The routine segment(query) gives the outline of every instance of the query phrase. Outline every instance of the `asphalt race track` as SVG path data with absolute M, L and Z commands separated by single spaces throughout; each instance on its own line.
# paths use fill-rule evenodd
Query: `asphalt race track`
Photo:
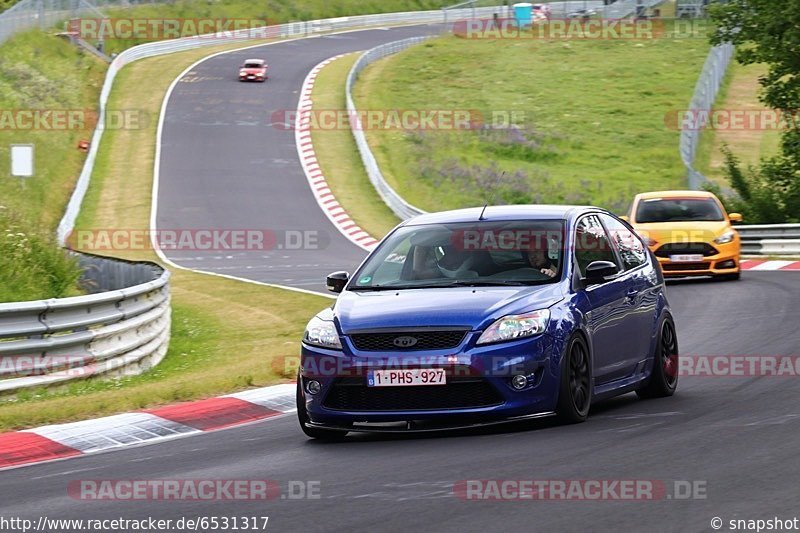
M 0 516 L 87 518 L 268 515 L 270 531 L 334 531 L 379 529 L 389 531 L 584 531 L 710 531 L 711 517 L 732 518 L 794 517 L 797 513 L 797 481 L 800 476 L 797 436 L 800 432 L 800 380 L 796 377 L 728 378 L 729 377 L 681 377 L 677 395 L 670 399 L 641 401 L 631 394 L 593 408 L 587 423 L 565 427 L 544 420 L 469 433 L 393 437 L 356 435 L 344 443 L 325 444 L 305 439 L 293 416 L 164 443 L 11 470 L 0 474 Z M 683 355 L 797 355 L 800 285 L 794 273 L 745 273 L 741 282 L 676 282 L 669 287 Z M 280 481 L 320 481 L 320 500 L 276 500 L 264 502 L 80 501 L 67 496 L 68 482 L 83 479 L 268 479 Z M 639 501 L 466 501 L 453 496 L 452 484 L 466 479 L 606 479 L 659 480 L 671 487 L 674 480 L 705 483 L 706 499 Z
M 346 239 L 324 215 L 312 194 L 298 158 L 294 131 L 285 129 L 280 119 L 297 110 L 300 88 L 308 72 L 318 63 L 337 54 L 368 49 L 383 43 L 439 31 L 439 26 L 416 26 L 362 31 L 293 41 L 225 54 L 208 59 L 186 74 L 176 85 L 167 106 L 162 137 L 157 227 L 161 230 L 217 228 L 221 229 L 266 231 L 275 235 L 278 242 L 273 250 L 242 250 L 230 252 L 181 250 L 165 252 L 170 259 L 181 266 L 310 290 L 324 291 L 325 274 L 335 270 L 352 270 L 366 256 L 366 252 Z M 240 83 L 236 78 L 239 65 L 249 57 L 265 58 L 270 66 L 270 79 L 264 83 Z M 293 238 L 306 232 L 319 244 L 296 249 Z
M 174 441 L 0 472 L 0 516 L 98 519 L 269 516 L 269 531 L 612 531 L 711 531 L 711 518 L 792 518 L 798 514 L 800 380 L 796 377 L 681 377 L 676 397 L 640 402 L 633 393 L 594 407 L 587 423 L 562 427 L 547 419 L 472 432 L 397 437 L 357 435 L 340 444 L 306 440 L 293 415 Z M 190 267 L 319 291 L 326 272 L 351 267 L 365 255 L 336 231 L 316 205 L 297 160 L 293 134 L 268 126 L 263 115 L 274 109 L 294 109 L 304 75 L 321 59 L 431 30 L 420 27 L 362 32 L 293 42 L 219 56 L 202 63 L 178 85 L 169 104 L 164 136 L 158 228 L 216 228 L 325 229 L 330 239 L 327 249 L 235 255 L 228 259 L 214 255 L 169 254 L 173 262 Z M 686 281 L 669 284 L 682 355 L 799 355 L 800 279 L 795 272 L 744 272 L 740 282 Z M 261 479 L 320 482 L 319 499 L 221 502 L 128 501 L 82 501 L 68 496 L 68 483 L 83 479 Z M 664 497 L 651 501 L 470 501 L 455 497 L 452 486 L 460 481 L 481 479 L 598 480 L 656 480 L 674 497 L 674 481 L 703 486 L 705 498 Z M 236 65 L 248 55 L 268 59 L 273 78 L 262 86 L 235 82 Z

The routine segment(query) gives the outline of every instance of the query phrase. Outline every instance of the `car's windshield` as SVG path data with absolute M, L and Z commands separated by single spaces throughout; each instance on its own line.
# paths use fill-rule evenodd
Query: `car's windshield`
M 562 270 L 563 238 L 563 221 L 556 220 L 538 221 L 503 221 L 407 226 L 397 229 L 366 262 L 358 272 L 349 286 L 349 290 L 383 290 L 407 288 L 467 286 L 528 285 L 556 282 Z
M 710 221 L 724 221 L 724 215 L 716 202 L 710 198 L 656 198 L 641 201 L 638 205 L 636 216 L 636 223 Z
M 244 68 L 260 68 L 263 66 L 262 63 L 258 62 L 247 62 L 244 64 Z

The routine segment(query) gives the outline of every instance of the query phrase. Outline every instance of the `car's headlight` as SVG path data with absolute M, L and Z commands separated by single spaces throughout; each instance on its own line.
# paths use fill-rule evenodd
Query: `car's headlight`
M 334 349 L 341 349 L 342 347 L 339 336 L 334 323 L 330 321 L 323 320 L 316 315 L 307 325 L 304 333 L 303 340 L 305 343 L 317 346 Z
M 240 70 L 240 73 L 238 74 L 242 75 L 246 75 L 247 72 L 244 70 Z
M 546 329 L 550 316 L 550 311 L 546 309 L 519 315 L 510 315 L 497 320 L 485 330 L 478 340 L 477 344 L 485 344 L 519 339 L 543 333 Z
M 734 230 L 729 230 L 724 233 L 718 237 L 714 239 L 714 242 L 718 244 L 724 244 L 732 242 L 734 240 L 736 233 Z

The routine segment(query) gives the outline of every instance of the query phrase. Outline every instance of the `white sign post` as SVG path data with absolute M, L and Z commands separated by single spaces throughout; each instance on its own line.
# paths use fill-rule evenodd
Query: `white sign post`
M 11 175 L 18 177 L 33 177 L 34 173 L 34 144 L 11 144 Z

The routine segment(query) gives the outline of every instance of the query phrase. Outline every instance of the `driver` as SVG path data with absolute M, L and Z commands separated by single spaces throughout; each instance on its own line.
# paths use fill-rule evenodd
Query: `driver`
M 558 269 L 547 256 L 544 250 L 532 249 L 523 253 L 528 264 L 543 274 L 551 278 L 555 277 Z

